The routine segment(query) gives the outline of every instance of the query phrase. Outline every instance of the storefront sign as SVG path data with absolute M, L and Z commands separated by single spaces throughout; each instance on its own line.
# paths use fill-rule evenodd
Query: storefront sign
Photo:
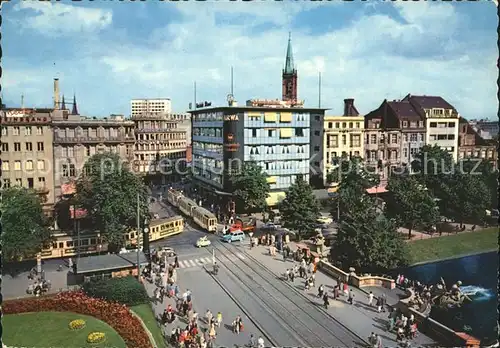
M 238 121 L 239 119 L 238 115 L 236 114 L 232 115 L 224 115 L 224 121 Z
M 37 117 L 27 116 L 25 117 L 3 117 L 2 119 L 2 123 L 45 123 L 49 122 L 48 118 L 46 117 Z
M 224 150 L 227 152 L 237 152 L 239 150 L 240 144 L 234 143 L 232 144 L 224 144 Z

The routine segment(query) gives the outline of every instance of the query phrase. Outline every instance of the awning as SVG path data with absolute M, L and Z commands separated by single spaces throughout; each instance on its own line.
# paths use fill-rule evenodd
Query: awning
M 288 123 L 292 122 L 292 113 L 288 112 L 282 112 L 280 115 L 280 122 Z
M 281 128 L 280 131 L 280 138 L 291 138 L 293 134 L 292 131 L 294 129 L 290 128 Z
M 277 114 L 274 112 L 266 112 L 264 116 L 264 122 L 269 122 L 269 123 L 273 122 L 273 123 L 277 122 Z
M 275 184 L 277 182 L 277 178 L 275 176 L 271 176 L 266 178 L 267 183 L 271 184 Z

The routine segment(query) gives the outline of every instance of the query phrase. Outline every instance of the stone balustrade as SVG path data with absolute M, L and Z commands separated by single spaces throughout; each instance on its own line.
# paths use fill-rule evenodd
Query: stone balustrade
M 360 288 L 370 286 L 378 286 L 390 289 L 395 289 L 395 281 L 392 279 L 379 276 L 371 276 L 373 275 L 362 276 L 356 275 L 354 272 L 348 273 L 334 266 L 330 263 L 321 259 L 319 263 L 319 268 L 325 273 L 332 276 L 337 279 L 351 284 L 356 287 Z

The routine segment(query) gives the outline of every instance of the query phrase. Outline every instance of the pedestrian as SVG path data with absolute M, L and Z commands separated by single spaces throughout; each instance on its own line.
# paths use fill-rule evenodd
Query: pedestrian
M 385 314 L 386 310 L 387 300 L 386 295 L 384 292 L 382 295 L 382 312 L 384 312 Z
M 353 304 L 354 294 L 351 288 L 350 291 L 348 293 L 348 302 L 351 306 Z
M 383 346 L 382 347 L 382 342 L 381 338 L 377 333 L 376 336 L 376 347 L 378 348 L 382 348 Z
M 290 274 L 290 281 L 293 283 L 294 282 L 295 274 L 292 269 L 292 272 Z
M 377 346 L 377 340 L 376 336 L 374 332 L 373 331 L 369 337 L 368 336 L 368 341 L 370 345 L 372 348 L 376 348 Z
M 371 308 L 373 305 L 373 303 L 374 295 L 372 291 L 370 291 L 368 295 L 368 304 Z
M 289 280 L 290 278 L 290 271 L 291 270 L 287 269 L 285 275 L 286 280 Z
M 345 296 L 348 296 L 349 292 L 348 286 L 347 283 L 343 283 L 343 292 Z
M 334 299 L 338 299 L 339 297 L 339 285 L 336 285 L 334 288 Z
M 179 268 L 178 256 L 175 256 L 174 262 L 174 266 L 175 268 Z

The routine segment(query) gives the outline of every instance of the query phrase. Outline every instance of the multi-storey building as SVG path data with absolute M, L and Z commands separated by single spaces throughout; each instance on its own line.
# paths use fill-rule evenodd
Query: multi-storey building
M 497 141 L 490 139 L 483 139 L 469 122 L 461 116 L 459 122 L 459 140 L 458 144 L 459 148 L 459 159 L 468 158 L 480 158 L 491 162 L 496 168 L 497 164 L 498 155 L 497 148 Z
M 408 101 L 390 101 L 384 100 L 378 108 L 365 116 L 365 158 L 370 164 L 378 166 L 381 171 L 383 180 L 388 173 L 388 169 L 392 167 L 409 164 L 425 143 L 425 129 L 423 117 L 416 111 L 414 106 Z
M 498 138 L 499 130 L 499 125 L 498 121 L 480 120 L 470 120 L 469 123 L 479 135 L 482 138 L 487 140 L 489 139 Z
M 39 193 L 44 204 L 44 212 L 48 215 L 52 214 L 52 210 L 55 200 L 53 176 L 53 136 L 51 125 L 53 114 L 53 109 L 15 108 L 4 108 L 0 111 L 1 119 L 1 135 L 2 187 L 7 188 L 14 185 L 35 189 Z
M 75 180 L 81 173 L 86 160 L 91 156 L 98 153 L 107 152 L 117 153 L 126 162 L 133 161 L 135 137 L 133 121 L 125 119 L 123 115 L 115 115 L 102 119 L 78 115 L 75 106 L 72 112 L 61 107 L 61 110 L 56 110 L 52 119 L 54 152 L 54 180 L 56 197 L 64 195 L 64 187 Z
M 337 158 L 343 157 L 347 158 L 352 157 L 363 157 L 364 153 L 364 117 L 360 115 L 354 105 L 354 99 L 344 99 L 344 116 L 324 116 L 324 129 L 322 149 L 324 162 L 323 163 L 323 181 L 326 186 L 327 183 L 327 175 L 337 164 Z
M 233 191 L 231 179 L 241 168 L 244 161 L 256 161 L 267 175 L 272 191 L 267 201 L 270 206 L 274 206 L 284 198 L 286 190 L 300 174 L 308 182 L 309 176 L 310 142 L 310 120 L 317 116 L 324 117 L 325 109 L 297 108 L 284 107 L 280 108 L 265 106 L 230 106 L 191 110 L 193 121 L 193 176 L 201 190 L 206 196 L 210 196 L 223 208 L 232 209 L 227 205 L 231 199 L 224 199 L 232 195 Z
M 172 181 L 177 180 L 185 169 L 185 164 L 187 144 L 187 137 L 188 127 L 181 125 L 186 123 L 187 118 L 186 114 L 154 113 L 144 113 L 133 116 L 132 119 L 135 124 L 136 141 L 135 152 L 135 170 L 141 174 L 151 176 L 151 179 L 157 184 L 165 184 Z
M 459 114 L 455 108 L 440 96 L 414 96 L 409 94 L 401 101 L 408 101 L 425 121 L 426 135 L 426 144 L 431 146 L 435 145 L 449 152 L 456 162 L 458 158 L 458 144 L 459 122 Z
M 137 115 L 146 114 L 167 114 L 172 112 L 171 103 L 170 98 L 160 98 L 156 99 L 131 99 L 131 116 L 133 117 Z

